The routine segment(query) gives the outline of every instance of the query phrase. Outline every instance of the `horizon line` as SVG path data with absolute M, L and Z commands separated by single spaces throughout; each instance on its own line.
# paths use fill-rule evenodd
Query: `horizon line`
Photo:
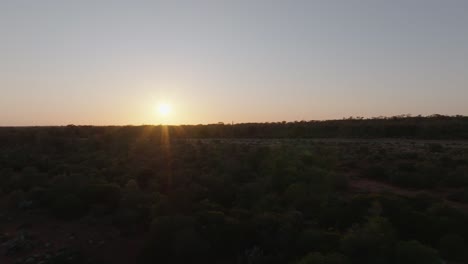
M 389 119 L 420 118 L 439 118 L 443 117 L 448 118 L 468 118 L 468 115 L 463 115 L 459 114 L 453 115 L 433 114 L 429 115 L 425 115 L 399 114 L 401 115 L 387 116 L 368 117 L 358 116 L 354 116 L 344 117 L 340 119 L 321 119 L 299 120 L 288 121 L 284 120 L 280 121 L 255 121 L 239 122 L 237 123 L 233 121 L 229 122 L 201 123 L 187 124 L 155 124 L 157 123 L 151 124 L 82 124 L 76 124 L 70 123 L 66 124 L 46 125 L 0 125 L 0 128 L 22 128 L 45 127 L 67 127 L 71 126 L 88 127 L 127 127 L 158 126 L 196 126 L 219 125 L 231 125 L 254 124 L 282 124 L 307 122 L 320 122 L 335 121 L 358 120 L 385 120 Z

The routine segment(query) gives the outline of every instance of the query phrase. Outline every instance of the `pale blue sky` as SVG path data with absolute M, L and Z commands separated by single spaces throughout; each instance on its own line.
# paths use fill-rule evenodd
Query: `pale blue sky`
M 468 1 L 459 0 L 341 0 L 287 0 L 138 1 L 61 0 L 49 1 L 0 0 L 0 125 L 131 124 L 241 122 L 325 119 L 352 116 L 371 116 L 406 114 L 468 114 Z M 153 110 L 160 101 L 172 104 L 173 112 L 166 118 L 158 116 Z

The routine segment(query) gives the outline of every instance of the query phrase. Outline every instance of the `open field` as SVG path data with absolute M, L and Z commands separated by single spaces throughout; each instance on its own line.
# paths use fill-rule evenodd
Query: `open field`
M 22 141 L 16 133 L 0 147 L 0 217 L 1 263 L 151 263 L 157 259 L 166 263 L 183 263 L 189 260 L 208 263 L 316 263 L 307 261 L 314 258 L 330 259 L 326 263 L 395 263 L 407 262 L 392 262 L 402 254 L 428 259 L 426 263 L 437 263 L 441 258 L 453 264 L 467 261 L 466 253 L 468 234 L 468 140 L 446 140 L 381 138 L 369 139 L 343 138 L 178 138 L 162 137 L 163 133 L 147 132 L 147 128 L 130 135 L 111 128 L 99 135 L 84 127 L 79 133 L 72 129 L 58 137 L 49 129 L 33 128 L 33 132 L 24 132 Z

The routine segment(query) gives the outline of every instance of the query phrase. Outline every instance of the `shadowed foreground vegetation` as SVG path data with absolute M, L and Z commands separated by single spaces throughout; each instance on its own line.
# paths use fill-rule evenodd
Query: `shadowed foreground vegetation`
M 426 117 L 286 123 L 192 126 L 89 127 L 83 126 L 17 128 L 0 128 L 0 222 L 1 262 L 10 263 L 127 263 L 295 263 L 299 264 L 426 263 L 467 263 L 468 219 L 468 142 L 420 141 L 415 139 L 432 139 L 459 140 L 468 138 L 468 118 L 434 116 Z M 56 223 L 55 229 L 60 230 L 80 225 L 83 232 L 70 229 L 66 241 L 58 239 L 43 227 L 48 222 Z M 305 139 L 314 137 L 325 138 L 395 138 L 387 141 L 322 141 Z M 102 230 L 111 230 L 115 236 L 110 240 L 99 239 Z M 136 251 L 131 262 L 122 257 L 128 251 Z M 92 240 L 87 237 L 87 229 L 97 230 Z M 120 241 L 135 241 L 140 242 L 122 247 Z M 87 240 L 84 244 L 69 242 L 81 239 Z M 257 138 L 288 138 L 275 141 Z

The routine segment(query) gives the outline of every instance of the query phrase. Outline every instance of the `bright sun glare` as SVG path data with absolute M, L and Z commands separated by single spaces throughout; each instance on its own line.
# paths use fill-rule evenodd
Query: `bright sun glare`
M 160 115 L 164 117 L 168 116 L 171 112 L 171 108 L 170 104 L 164 103 L 162 103 L 158 105 L 157 110 L 159 114 Z

